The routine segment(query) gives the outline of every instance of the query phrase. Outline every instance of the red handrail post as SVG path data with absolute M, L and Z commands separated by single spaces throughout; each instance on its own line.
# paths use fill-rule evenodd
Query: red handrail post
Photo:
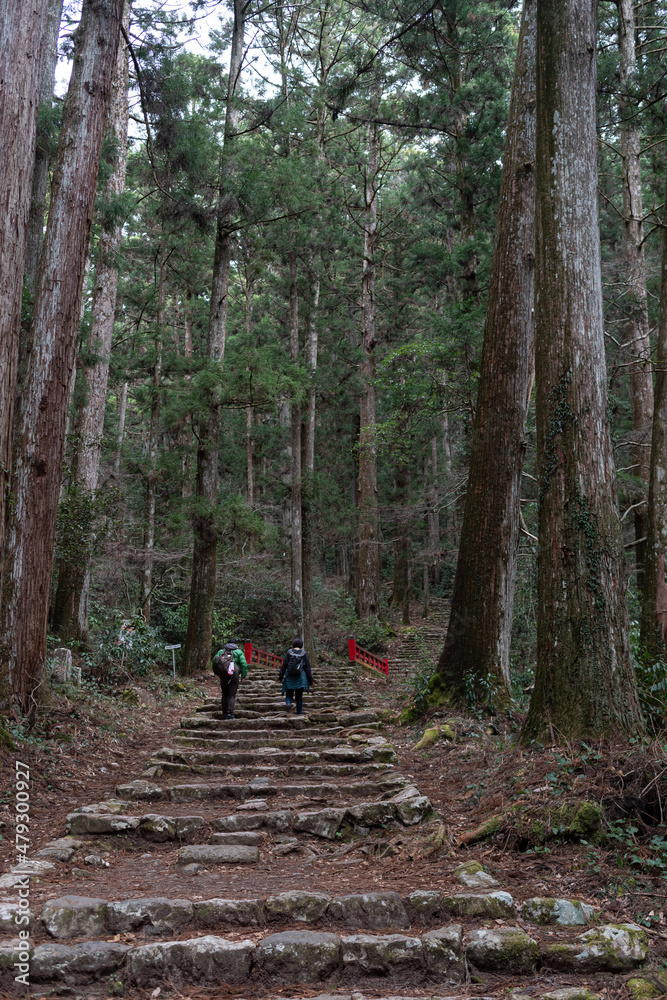
M 349 637 L 348 644 L 348 652 L 350 665 L 356 663 L 357 656 L 356 647 L 356 641 L 354 637 Z
M 253 650 L 252 642 L 249 638 L 244 641 L 244 653 L 246 661 L 249 665 L 251 663 Z
M 388 677 L 389 673 L 388 662 L 388 658 L 386 658 L 382 661 L 383 663 L 383 671 Z

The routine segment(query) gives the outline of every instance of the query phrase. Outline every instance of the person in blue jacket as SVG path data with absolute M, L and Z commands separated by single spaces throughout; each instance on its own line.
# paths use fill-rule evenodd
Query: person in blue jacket
M 285 697 L 286 708 L 290 711 L 293 700 L 296 700 L 296 715 L 303 715 L 303 694 L 311 689 L 313 685 L 312 673 L 308 656 L 303 646 L 303 640 L 298 638 L 293 640 L 292 646 L 285 655 L 279 674 L 279 678 L 282 682 L 282 693 Z

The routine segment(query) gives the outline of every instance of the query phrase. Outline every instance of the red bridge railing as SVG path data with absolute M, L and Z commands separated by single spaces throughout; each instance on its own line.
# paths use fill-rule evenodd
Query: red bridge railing
M 282 666 L 283 656 L 281 655 L 254 648 L 251 640 L 246 639 L 244 643 L 244 652 L 246 660 L 248 664 L 255 663 L 259 665 L 272 667 L 278 669 Z
M 354 637 L 350 637 L 348 643 L 350 664 L 360 664 L 383 674 L 388 677 L 389 671 L 387 658 L 380 658 L 359 646 Z

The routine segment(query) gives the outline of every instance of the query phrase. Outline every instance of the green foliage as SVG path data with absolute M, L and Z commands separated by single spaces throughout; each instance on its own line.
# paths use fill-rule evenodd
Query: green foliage
M 162 607 L 160 617 L 160 635 L 165 644 L 185 643 L 188 622 L 189 604 L 185 603 L 174 608 Z M 227 608 L 216 608 L 214 610 L 213 629 L 214 643 L 222 644 L 237 634 L 240 623 L 240 615 L 231 613 Z
M 88 671 L 94 676 L 109 682 L 128 675 L 145 676 L 159 664 L 165 661 L 164 643 L 158 630 L 148 625 L 141 615 L 125 617 L 119 609 L 106 609 L 96 605 L 90 613 L 91 637 L 91 651 L 85 654 L 83 658 Z
M 646 719 L 652 724 L 655 729 L 663 729 L 667 727 L 667 663 L 660 659 L 654 661 L 642 648 L 640 638 L 640 625 L 638 620 L 630 619 L 630 640 L 637 683 L 638 696 Z
M 340 627 L 345 630 L 349 636 L 354 636 L 361 647 L 375 653 L 386 653 L 387 643 L 392 634 L 389 624 L 383 621 L 377 616 L 370 616 L 362 620 L 357 616 L 353 599 L 346 593 L 339 591 L 337 595 L 337 621 Z
M 69 562 L 75 562 L 83 558 L 91 551 L 95 543 L 99 543 L 112 528 L 114 520 L 118 515 L 121 498 L 121 490 L 112 486 L 106 486 L 94 491 L 87 490 L 79 485 L 74 479 L 70 479 L 58 507 L 57 538 L 57 557 Z

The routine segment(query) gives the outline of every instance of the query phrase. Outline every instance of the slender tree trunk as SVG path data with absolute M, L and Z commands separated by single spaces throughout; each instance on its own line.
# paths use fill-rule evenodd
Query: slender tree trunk
M 304 444 L 305 488 L 302 500 L 303 534 L 303 549 L 302 553 L 303 573 L 304 644 L 312 666 L 317 666 L 314 641 L 313 606 L 313 537 L 314 533 L 313 502 L 315 455 L 316 409 L 317 403 L 315 387 L 311 382 L 308 392 L 308 398 L 304 431 Z M 318 328 L 317 324 L 320 292 L 320 278 L 315 276 L 313 284 L 313 291 L 306 346 L 306 364 L 313 378 L 317 367 L 318 341 Z
M 12 467 L 12 442 L 19 349 L 23 280 L 36 140 L 37 117 L 44 39 L 48 10 L 48 0 L 6 0 L 0 20 L 0 130 L 0 190 L 2 194 L 2 209 L 0 213 L 0 576 L 5 556 L 5 532 L 6 502 Z
M 650 466 L 645 573 L 641 613 L 641 643 L 643 650 L 652 661 L 665 658 L 667 654 L 667 581 L 666 577 L 667 559 L 667 478 L 664 471 L 667 467 L 667 194 L 666 190 L 663 230 L 660 312 L 657 342 L 655 388 Z
M 357 614 L 361 619 L 379 614 L 381 602 L 380 563 L 380 532 L 377 505 L 377 468 L 375 366 L 376 333 L 375 300 L 377 221 L 379 134 L 377 125 L 371 124 L 369 128 L 369 148 L 365 189 L 364 252 L 362 279 L 362 323 L 361 340 L 362 356 L 360 371 L 363 386 L 360 407 L 358 495 L 357 582 Z
M 536 396 L 539 508 L 539 554 L 537 664 L 534 690 L 522 740 L 594 738 L 619 732 L 635 733 L 643 729 L 629 647 L 624 556 L 614 489 L 616 478 L 607 408 L 599 230 L 596 119 L 596 0 L 539 0 L 537 24 L 536 283 Z
M 426 476 L 427 490 L 427 558 L 425 563 L 428 567 L 429 581 L 437 585 L 440 578 L 439 556 L 440 552 L 440 520 L 438 508 L 438 456 L 437 437 L 433 435 L 431 441 L 431 454 L 427 464 Z
M 89 346 L 96 359 L 94 364 L 84 370 L 84 402 L 76 432 L 77 441 L 72 473 L 72 480 L 81 496 L 93 502 L 98 482 L 105 413 L 110 356 L 115 316 L 118 281 L 117 255 L 122 237 L 122 226 L 118 223 L 109 228 L 104 228 L 98 242 L 92 305 L 92 322 Z M 88 605 L 91 553 L 85 543 L 76 560 L 64 558 L 60 562 L 53 627 L 65 639 L 86 641 L 88 637 Z M 113 139 L 116 152 L 115 164 L 105 186 L 105 198 L 118 197 L 124 191 L 127 158 L 128 100 L 128 52 L 123 42 L 119 45 L 106 133 Z M 127 31 L 129 24 L 129 4 L 127 0 L 123 23 Z M 67 550 L 74 551 L 76 541 L 70 538 Z
M 520 522 L 520 486 L 525 447 L 525 425 L 533 364 L 533 332 L 532 311 L 534 274 L 535 152 L 535 64 L 536 0 L 525 0 L 512 91 L 484 339 L 467 491 L 447 639 L 437 667 L 439 675 L 458 702 L 466 701 L 466 677 L 482 682 L 490 675 L 499 689 L 508 691 L 510 683 L 510 644 Z
M 125 379 L 122 385 L 120 398 L 118 408 L 118 425 L 116 443 L 116 449 L 114 459 L 114 475 L 118 477 L 120 469 L 126 417 L 128 388 L 128 383 Z
M 50 587 L 70 385 L 72 379 L 84 273 L 103 135 L 111 94 L 111 84 L 120 34 L 123 0 L 84 0 L 55 169 L 50 208 L 33 317 L 32 347 L 17 425 L 17 458 L 12 482 L 13 504 L 7 560 L 3 585 L 7 600 L 3 607 L 2 660 L 8 664 L 14 698 L 23 712 L 33 714 L 36 707 L 36 693 L 43 680 Z M 23 276 L 23 252 L 13 264 Z
M 625 338 L 630 369 L 630 382 L 632 405 L 633 462 L 635 475 L 647 486 L 649 481 L 650 450 L 647 446 L 651 439 L 653 404 L 653 387 L 647 298 L 640 155 L 641 131 L 633 102 L 626 96 L 636 83 L 637 65 L 633 0 L 618 0 L 619 23 L 621 147 L 623 162 L 624 249 L 626 282 L 625 309 L 627 316 Z M 647 507 L 643 505 L 635 509 L 635 556 L 638 588 L 642 590 L 646 545 L 642 540 L 647 536 Z M 635 499 L 635 503 L 646 499 L 646 488 Z
M 182 498 L 186 499 L 192 495 L 191 475 L 193 435 L 192 428 L 192 419 L 190 413 L 186 413 L 181 443 L 183 448 L 183 453 L 181 465 L 182 469 Z M 190 303 L 192 298 L 192 290 L 187 288 L 183 311 L 184 317 L 184 356 L 188 364 L 188 370 L 184 376 L 186 382 L 191 381 L 191 372 L 189 367 L 193 354 L 193 342 L 192 319 Z
M 216 578 L 217 548 L 216 506 L 218 487 L 218 457 L 220 422 L 220 410 L 217 396 L 212 396 L 208 419 L 200 428 L 197 458 L 196 495 L 197 507 L 194 519 L 194 541 L 188 624 L 183 660 L 183 672 L 190 675 L 210 668 Z M 234 0 L 234 14 L 224 136 L 221 157 L 215 248 L 207 343 L 207 357 L 212 367 L 222 367 L 225 347 L 229 283 L 235 204 L 229 188 L 233 168 L 232 149 L 239 116 L 236 99 L 242 69 L 246 5 L 244 0 Z
M 409 577 L 410 555 L 410 539 L 407 520 L 407 507 L 409 500 L 409 469 L 406 459 L 402 457 L 396 464 L 395 477 L 395 504 L 398 515 L 396 527 L 397 534 L 394 549 L 394 575 L 392 601 L 393 606 L 402 611 L 402 624 L 410 625 L 409 608 Z
M 302 451 L 301 428 L 301 404 L 295 401 L 290 405 L 291 427 L 291 593 L 294 621 L 294 625 L 301 636 L 303 630 L 302 531 Z M 290 283 L 289 288 L 289 308 L 290 350 L 291 358 L 294 363 L 298 363 L 299 351 L 297 264 L 296 254 L 292 251 L 289 256 Z
M 158 456 L 160 429 L 161 387 L 165 294 L 164 288 L 166 257 L 161 249 L 158 295 L 157 324 L 157 334 L 155 344 L 155 358 L 148 447 L 149 465 L 146 483 L 144 523 L 144 560 L 141 583 L 141 612 L 146 622 L 150 622 L 155 540 L 155 524 L 158 470 Z
M 254 407 L 250 403 L 246 408 L 246 454 L 247 492 L 248 502 L 251 506 L 255 500 L 255 485 L 253 451 L 253 439 Z M 248 347 L 249 347 L 252 330 L 252 322 L 254 291 L 254 282 L 252 276 L 250 262 L 247 262 L 246 273 L 245 329 Z
M 27 291 L 33 296 L 37 283 L 43 240 L 46 199 L 50 161 L 48 135 L 45 131 L 38 130 L 35 152 L 35 160 L 31 196 L 26 254 L 25 272 Z M 44 48 L 39 98 L 40 106 L 51 104 L 53 97 L 55 73 L 58 54 L 58 42 L 63 0 L 48 0 L 48 8 L 44 39 Z

